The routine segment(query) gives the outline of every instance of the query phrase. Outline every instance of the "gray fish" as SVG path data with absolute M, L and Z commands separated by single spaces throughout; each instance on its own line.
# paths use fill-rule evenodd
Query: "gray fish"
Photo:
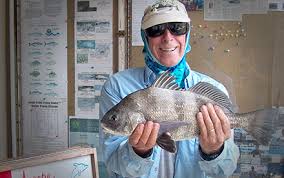
M 129 136 L 138 124 L 151 120 L 160 124 L 159 137 L 158 135 L 157 143 L 160 147 L 170 152 L 176 152 L 175 141 L 194 138 L 198 136 L 199 130 L 196 119 L 196 114 L 198 113 L 201 106 L 207 103 L 220 106 L 230 121 L 232 128 L 243 128 L 261 144 L 268 145 L 270 141 L 273 129 L 278 118 L 278 109 L 269 108 L 246 113 L 235 113 L 232 108 L 232 104 L 228 97 L 220 90 L 216 87 L 206 82 L 200 82 L 198 83 L 187 91 L 181 90 L 176 83 L 175 78 L 166 71 L 158 78 L 157 78 L 153 85 L 148 88 L 142 89 L 128 95 L 106 113 L 101 120 L 101 125 L 105 132 L 117 135 Z

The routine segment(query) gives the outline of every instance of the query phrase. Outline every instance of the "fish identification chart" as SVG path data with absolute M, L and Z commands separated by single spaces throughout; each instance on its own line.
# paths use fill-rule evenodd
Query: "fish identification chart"
M 22 95 L 23 145 L 23 154 L 26 155 L 44 153 L 67 147 L 67 135 L 68 131 L 67 116 L 67 31 L 67 0 L 24 0 L 20 2 L 21 13 L 19 19 L 21 29 L 20 33 L 21 39 L 20 45 L 21 53 L 21 81 Z

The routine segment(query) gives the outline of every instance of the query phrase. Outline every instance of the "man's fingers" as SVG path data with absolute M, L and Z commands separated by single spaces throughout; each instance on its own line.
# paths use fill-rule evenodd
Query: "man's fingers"
M 216 106 L 214 106 L 214 107 L 216 111 L 217 116 L 218 116 L 222 126 L 222 129 L 224 133 L 226 139 L 230 138 L 231 134 L 230 122 L 226 115 L 225 114 L 220 107 Z
M 144 124 L 144 129 L 142 134 L 140 138 L 138 144 L 140 145 L 144 145 L 142 146 L 146 145 L 146 144 L 148 141 L 150 135 L 152 131 L 153 126 L 153 122 L 151 121 L 149 121 Z
M 211 120 L 209 113 L 208 114 L 207 106 L 203 105 L 201 108 L 201 113 L 202 111 L 203 118 L 207 131 L 208 136 L 212 138 L 215 137 L 215 131 L 213 123 Z
M 148 121 L 144 124 L 139 124 L 135 129 L 131 135 L 129 137 L 129 143 L 134 147 L 146 149 L 149 149 L 153 147 L 156 143 L 157 137 L 158 137 L 159 129 L 160 125 L 157 123 L 153 123 L 152 121 Z
M 135 129 L 131 135 L 129 137 L 129 141 L 130 145 L 134 146 L 137 145 L 143 132 L 144 128 L 144 124 L 139 124 Z
M 211 103 L 208 103 L 207 106 L 208 110 L 211 120 L 213 123 L 214 127 L 214 131 L 215 131 L 218 142 L 223 142 L 224 138 L 224 133 L 222 127 L 221 122 L 218 116 L 215 111 L 215 109 Z
M 149 136 L 149 140 L 148 138 L 147 142 L 145 146 L 149 148 L 152 148 L 156 143 L 157 138 L 158 136 L 160 125 L 157 123 L 153 123 L 153 128 L 152 126 L 151 134 Z
M 202 113 L 200 111 L 197 115 L 197 121 L 200 131 L 200 137 L 204 139 L 208 138 L 207 137 L 207 131 L 206 126 L 204 122 Z

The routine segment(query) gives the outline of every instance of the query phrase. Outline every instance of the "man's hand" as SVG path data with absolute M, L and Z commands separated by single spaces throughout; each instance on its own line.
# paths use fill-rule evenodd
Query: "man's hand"
M 200 144 L 202 151 L 206 154 L 212 154 L 216 152 L 221 148 L 224 143 L 224 141 L 230 138 L 231 136 L 230 123 L 227 117 L 224 113 L 221 108 L 215 105 L 214 107 L 211 103 L 207 103 L 209 104 L 204 105 L 200 108 L 200 112 L 197 115 L 197 121 L 200 131 L 200 137 L 199 135 Z
M 155 146 L 158 135 L 159 130 L 160 126 L 158 123 L 154 123 L 151 121 L 147 121 L 146 123 L 142 124 L 138 124 L 134 131 L 133 132 L 129 137 L 129 143 L 133 148 L 136 153 L 137 154 L 142 157 L 143 157 L 151 152 L 152 148 Z

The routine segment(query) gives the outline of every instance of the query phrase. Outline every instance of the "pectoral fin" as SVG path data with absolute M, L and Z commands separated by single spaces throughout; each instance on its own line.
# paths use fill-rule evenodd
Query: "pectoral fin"
M 171 137 L 169 133 L 164 133 L 160 135 L 157 140 L 157 144 L 163 149 L 172 153 L 175 153 L 176 151 L 176 146 L 175 142 Z
M 192 123 L 189 121 L 162 121 L 164 122 L 159 122 L 160 126 L 159 132 L 160 136 L 162 133 L 170 132 L 177 129 L 178 128 L 182 126 L 189 125 Z
M 191 122 L 181 121 L 163 121 L 165 122 L 160 122 L 159 136 L 157 140 L 157 144 L 163 149 L 172 153 L 175 153 L 176 151 L 176 146 L 175 142 L 172 138 L 169 132 L 174 130 L 182 126 L 188 125 L 192 123 Z

